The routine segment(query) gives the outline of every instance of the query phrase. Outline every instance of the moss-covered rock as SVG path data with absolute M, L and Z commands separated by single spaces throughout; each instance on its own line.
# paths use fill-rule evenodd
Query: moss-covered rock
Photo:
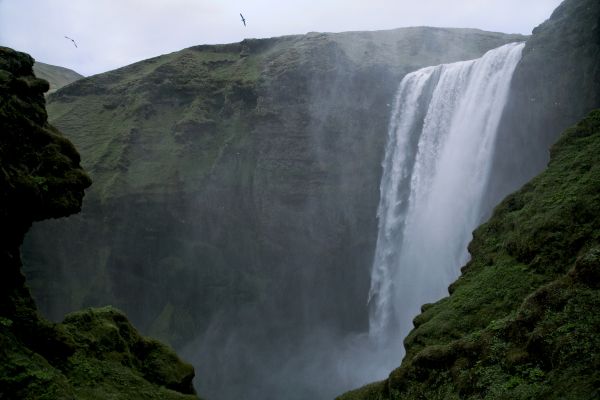
M 155 340 L 142 337 L 121 312 L 111 307 L 97 309 L 88 309 L 67 315 L 63 323 L 58 326 L 75 353 L 69 358 L 69 364 L 64 367 L 64 372 L 73 386 L 76 394 L 83 398 L 105 398 L 109 396 L 126 399 L 133 398 L 171 398 L 175 399 L 196 398 L 195 396 L 186 396 L 194 393 L 192 382 L 194 375 L 193 367 L 181 361 L 171 349 Z
M 424 66 L 479 57 L 490 49 L 525 37 L 476 30 L 417 27 L 375 32 L 320 33 L 265 39 L 253 39 L 226 45 L 196 46 L 78 81 L 49 96 L 50 119 L 76 144 L 96 185 L 88 193 L 83 213 L 58 224 L 51 220 L 31 231 L 23 255 L 34 295 L 46 314 L 59 321 L 66 311 L 111 303 L 123 310 L 141 331 L 169 341 L 176 348 L 196 352 L 200 374 L 206 376 L 207 397 L 250 397 L 271 380 L 265 370 L 279 370 L 306 336 L 322 325 L 344 332 L 364 329 L 368 322 L 366 305 L 370 265 L 376 238 L 379 177 L 390 111 L 397 85 L 405 73 Z M 186 346 L 196 338 L 203 346 Z M 196 337 L 211 334 L 210 343 Z
M 551 160 L 546 171 L 499 204 L 490 220 L 476 230 L 469 248 L 472 258 L 462 271 L 462 275 L 451 287 L 451 295 L 428 307 L 415 321 L 415 328 L 405 340 L 407 354 L 400 367 L 391 373 L 387 381 L 340 396 L 340 400 L 365 399 L 589 399 L 598 397 L 600 388 L 600 318 L 597 312 L 600 302 L 600 161 L 600 109 L 566 132 L 552 149 Z
M 67 216 L 80 210 L 85 188 L 91 184 L 90 179 L 80 166 L 79 154 L 71 143 L 52 126 L 48 124 L 43 93 L 48 89 L 48 83 L 35 77 L 32 70 L 33 59 L 25 54 L 0 46 L 0 217 L 2 221 L 0 228 L 0 399 L 196 399 L 192 383 L 194 371 L 190 365 L 182 362 L 172 350 L 156 341 L 140 336 L 123 314 L 111 308 L 86 311 L 70 315 L 63 324 L 51 323 L 40 317 L 21 273 L 20 244 L 33 221 Z

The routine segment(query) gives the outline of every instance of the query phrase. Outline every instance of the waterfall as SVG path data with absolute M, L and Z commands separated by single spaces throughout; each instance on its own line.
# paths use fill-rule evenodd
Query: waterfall
M 486 211 L 481 209 L 481 201 L 488 177 L 497 128 L 505 105 L 513 72 L 520 58 L 524 43 L 512 43 L 490 51 L 480 59 L 425 68 L 409 74 L 402 80 L 396 98 L 389 128 L 380 192 L 381 197 L 378 212 L 379 228 L 369 296 L 370 316 L 370 337 L 378 340 L 405 337 L 412 327 L 412 318 L 417 315 L 422 304 L 435 301 L 447 294 L 447 286 L 458 277 L 461 267 L 469 258 L 467 246 L 472 237 L 472 232 Z

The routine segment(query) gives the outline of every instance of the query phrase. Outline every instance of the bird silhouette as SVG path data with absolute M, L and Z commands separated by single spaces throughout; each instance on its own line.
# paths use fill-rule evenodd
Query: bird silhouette
M 244 25 L 245 27 L 246 25 L 246 21 L 243 15 L 240 13 L 240 16 L 242 21 Z
M 66 39 L 71 40 L 76 48 L 78 48 L 77 44 L 76 44 L 75 40 L 67 36 L 64 36 Z

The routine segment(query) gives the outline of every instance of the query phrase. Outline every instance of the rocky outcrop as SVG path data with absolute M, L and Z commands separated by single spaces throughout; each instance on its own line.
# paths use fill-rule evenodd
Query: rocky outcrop
M 91 184 L 90 179 L 80 166 L 80 157 L 73 145 L 48 123 L 43 92 L 48 90 L 48 83 L 35 77 L 32 70 L 33 58 L 0 46 L 0 213 L 2 221 L 0 225 L 0 398 L 15 399 L 91 399 L 104 398 L 127 399 L 196 399 L 192 383 L 194 372 L 190 365 L 182 362 L 170 349 L 156 341 L 141 337 L 123 314 L 111 308 L 89 310 L 69 315 L 62 324 L 52 323 L 39 316 L 21 272 L 20 246 L 33 221 L 67 216 L 80 210 L 85 189 Z
M 597 397 L 600 386 L 600 341 L 596 333 L 600 327 L 600 319 L 595 311 L 600 305 L 600 162 L 597 155 L 600 150 L 600 109 L 564 133 L 554 148 L 547 170 L 500 203 L 489 221 L 476 230 L 469 248 L 472 258 L 462 270 L 462 275 L 450 288 L 450 296 L 434 304 L 425 305 L 414 321 L 415 328 L 405 340 L 406 355 L 400 367 L 392 372 L 388 379 L 340 396 L 340 400 L 369 399 L 483 399 L 589 399 Z

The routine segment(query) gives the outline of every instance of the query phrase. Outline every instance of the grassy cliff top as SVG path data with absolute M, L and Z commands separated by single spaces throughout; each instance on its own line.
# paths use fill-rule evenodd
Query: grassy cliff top
M 394 87 L 405 73 L 424 66 L 480 57 L 486 51 L 511 41 L 524 40 L 523 36 L 462 29 L 428 28 L 421 27 L 372 32 L 320 33 L 265 39 L 249 39 L 233 44 L 196 46 L 136 63 L 116 70 L 79 80 L 49 96 L 48 108 L 51 119 L 81 150 L 85 166 L 96 182 L 90 194 L 103 199 L 135 193 L 148 193 L 196 190 L 197 183 L 212 172 L 233 147 L 245 148 L 257 122 L 270 118 L 276 123 L 283 110 L 299 119 L 308 119 L 312 101 L 306 94 L 308 89 L 317 85 L 324 90 L 335 85 L 336 78 L 359 71 L 372 70 L 374 76 L 391 76 L 388 87 Z M 295 125 L 288 129 L 282 126 L 280 136 L 305 127 Z M 267 144 L 259 144 L 255 149 L 266 149 Z M 279 94 L 283 87 L 286 95 Z

